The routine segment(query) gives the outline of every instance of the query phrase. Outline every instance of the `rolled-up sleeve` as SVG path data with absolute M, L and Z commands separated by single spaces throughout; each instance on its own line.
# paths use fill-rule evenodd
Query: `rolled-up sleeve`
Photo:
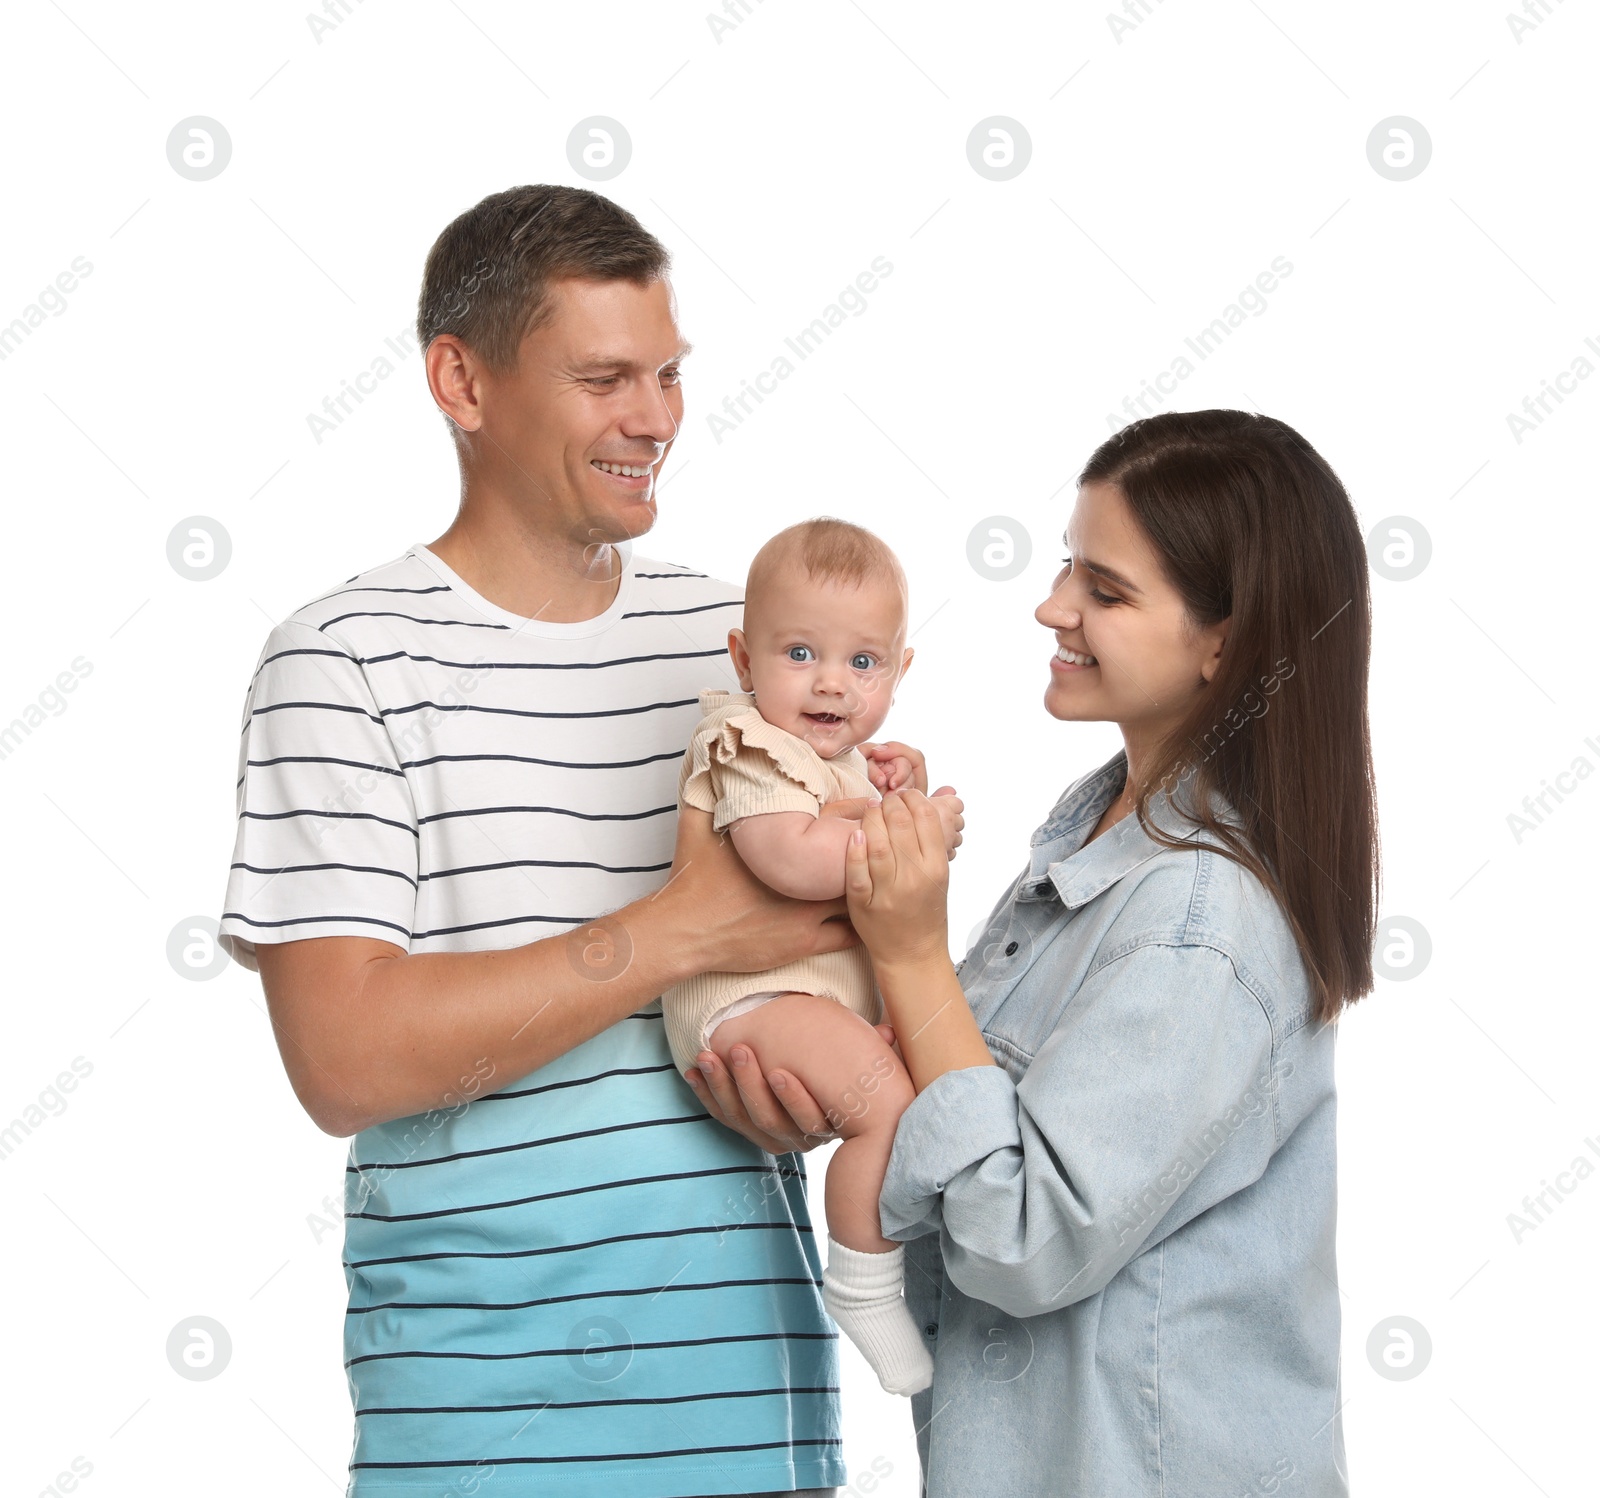
M 901 1118 L 880 1199 L 883 1232 L 901 1241 L 938 1229 L 947 1274 L 962 1292 L 1018 1316 L 1043 1314 L 1098 1292 L 1136 1254 L 1261 1176 L 1277 1143 L 1272 1031 L 1267 1015 L 1226 954 L 1210 946 L 1152 940 L 1103 962 L 1066 1004 L 1054 1029 L 1015 1084 L 1002 1066 L 965 1068 L 940 1075 L 916 1097 Z

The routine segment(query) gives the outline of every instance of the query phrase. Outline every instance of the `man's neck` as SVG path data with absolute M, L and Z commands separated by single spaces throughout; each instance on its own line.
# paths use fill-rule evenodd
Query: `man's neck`
M 466 505 L 452 526 L 428 548 L 482 597 L 514 615 L 547 623 L 581 622 L 603 614 L 616 598 L 621 583 L 620 554 L 616 546 L 585 549 L 563 536 L 545 536 L 521 527 L 481 522 Z

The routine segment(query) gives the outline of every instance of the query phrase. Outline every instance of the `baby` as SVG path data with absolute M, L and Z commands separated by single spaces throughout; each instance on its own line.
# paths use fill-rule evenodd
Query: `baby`
M 685 755 L 679 782 L 680 806 L 708 811 L 752 872 L 773 890 L 799 899 L 826 900 L 844 895 L 846 842 L 860 824 L 860 807 L 823 814 L 826 802 L 877 797 L 911 782 L 915 766 L 903 754 L 872 763 L 858 749 L 881 725 L 914 652 L 905 644 L 908 598 L 904 574 L 892 551 L 870 531 L 824 516 L 791 526 L 763 545 L 748 570 L 743 628 L 729 631 L 729 651 L 742 691 L 704 690 L 698 700 L 703 715 Z M 874 1027 L 882 1018 L 882 1003 L 866 948 L 858 945 L 753 973 L 708 972 L 670 988 L 661 996 L 667 1037 L 681 1074 L 709 1047 L 723 1058 L 740 1042 L 754 1052 L 765 1073 L 780 1067 L 793 1073 L 818 1101 L 843 1140 L 826 1167 L 828 1254 L 822 1289 L 824 1305 L 891 1393 L 914 1394 L 932 1382 L 932 1359 L 902 1297 L 903 1247 L 881 1235 L 878 1201 L 900 1115 L 915 1093 L 902 1062 Z M 946 794 L 935 799 L 953 857 L 961 802 Z

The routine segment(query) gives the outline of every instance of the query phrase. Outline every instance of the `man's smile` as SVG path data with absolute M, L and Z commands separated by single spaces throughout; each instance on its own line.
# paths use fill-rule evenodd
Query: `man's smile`
M 624 488 L 635 492 L 648 489 L 653 479 L 653 463 L 625 464 L 591 459 L 590 466 L 610 481 Z

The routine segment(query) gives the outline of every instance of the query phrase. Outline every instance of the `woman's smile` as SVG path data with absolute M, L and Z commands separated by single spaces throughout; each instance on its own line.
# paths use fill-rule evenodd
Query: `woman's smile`
M 1051 671 L 1066 674 L 1073 674 L 1098 669 L 1098 659 L 1089 653 L 1073 651 L 1065 647 L 1059 647 L 1050 659 Z

